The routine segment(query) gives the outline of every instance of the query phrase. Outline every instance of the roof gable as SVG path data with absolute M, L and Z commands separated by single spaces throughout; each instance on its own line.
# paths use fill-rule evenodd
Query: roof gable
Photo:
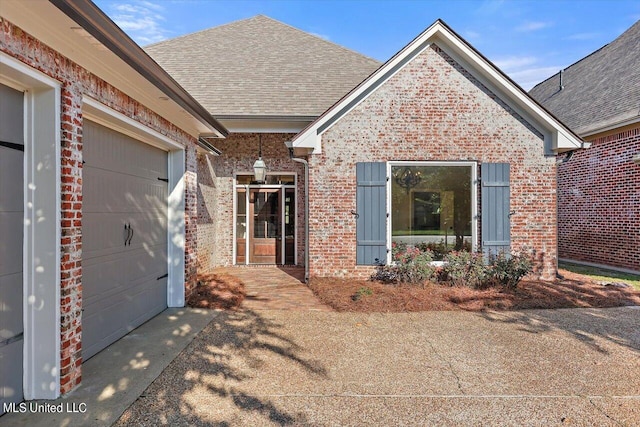
M 640 47 L 640 20 L 615 40 L 563 70 L 561 85 L 559 73 L 536 85 L 529 93 L 580 135 L 585 136 L 640 121 Z
M 522 117 L 544 136 L 545 150 L 548 154 L 579 148 L 583 145 L 581 139 L 535 101 L 520 87 L 453 31 L 442 20 L 438 20 L 428 28 L 389 60 L 373 74 L 362 82 L 292 140 L 292 148 L 312 150 L 313 154 L 322 152 L 321 135 L 341 118 L 433 43 L 438 46 Z
M 229 117 L 301 117 L 310 122 L 380 66 L 379 62 L 320 38 L 267 17 L 259 16 L 239 21 L 147 46 L 145 50 L 215 116 L 222 119 Z

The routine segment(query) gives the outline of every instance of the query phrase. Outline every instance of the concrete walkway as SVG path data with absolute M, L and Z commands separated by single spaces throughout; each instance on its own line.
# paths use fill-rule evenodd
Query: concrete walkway
M 435 312 L 396 314 L 365 314 L 280 310 L 221 312 L 122 416 L 115 426 L 181 426 L 204 425 L 238 426 L 291 425 L 327 426 L 340 425 L 500 425 L 526 426 L 555 425 L 640 426 L 640 311 L 639 307 L 604 309 L 537 310 L 502 313 Z
M 38 401 L 26 402 L 27 409 L 26 413 L 8 413 L 0 417 L 0 426 L 15 427 L 19 426 L 32 427 L 44 427 L 109 426 L 120 417 L 125 409 L 130 406 L 195 337 L 219 312 L 195 309 L 173 309 L 166 310 L 107 348 L 83 364 L 82 369 L 82 383 L 79 388 L 62 398 L 52 401 Z M 45 411 L 35 406 L 39 404 L 63 409 L 61 413 Z
M 244 283 L 247 296 L 241 307 L 251 310 L 283 310 L 306 311 L 332 311 L 331 308 L 321 303 L 304 283 L 304 268 L 294 267 L 260 266 L 235 266 L 214 269 L 213 273 L 225 273 L 236 277 Z

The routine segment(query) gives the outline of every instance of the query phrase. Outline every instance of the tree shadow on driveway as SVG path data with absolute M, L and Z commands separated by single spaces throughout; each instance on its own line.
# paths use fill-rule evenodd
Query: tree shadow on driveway
M 616 308 L 587 308 L 546 310 L 526 310 L 514 312 L 484 312 L 479 315 L 488 321 L 508 323 L 519 325 L 518 330 L 534 334 L 550 332 L 556 330 L 563 331 L 591 349 L 603 354 L 610 354 L 609 343 L 628 348 L 640 355 L 640 307 L 618 307 Z
M 278 381 L 291 381 L 295 378 L 282 378 L 277 371 L 282 366 L 282 373 L 296 372 L 309 380 L 327 378 L 327 371 L 319 361 L 311 359 L 299 345 L 286 336 L 282 325 L 255 311 L 221 311 L 212 321 L 125 412 L 114 425 L 118 426 L 141 425 L 220 425 L 254 425 L 258 424 L 291 425 L 310 425 L 303 413 L 290 413 L 280 408 L 265 395 L 273 394 Z

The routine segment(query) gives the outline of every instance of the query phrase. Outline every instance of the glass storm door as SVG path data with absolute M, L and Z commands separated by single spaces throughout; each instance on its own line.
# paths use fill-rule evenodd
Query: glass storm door
M 280 199 L 281 195 L 281 189 L 251 189 L 249 197 L 249 213 L 248 217 L 249 227 L 249 263 L 262 264 L 274 264 L 281 263 L 281 252 L 282 240 Z

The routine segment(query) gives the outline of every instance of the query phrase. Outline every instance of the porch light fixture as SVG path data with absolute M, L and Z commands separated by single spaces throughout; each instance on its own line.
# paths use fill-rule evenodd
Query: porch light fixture
M 409 194 L 409 190 L 415 187 L 420 183 L 422 179 L 420 171 L 415 172 L 412 167 L 407 166 L 393 173 L 396 184 L 405 189 Z
M 261 135 L 259 135 L 259 157 L 253 165 L 254 174 L 255 180 L 259 183 L 265 182 L 267 167 L 265 163 L 262 158 L 261 147 Z
M 632 158 L 632 161 L 636 164 L 640 165 L 640 153 L 636 153 Z

